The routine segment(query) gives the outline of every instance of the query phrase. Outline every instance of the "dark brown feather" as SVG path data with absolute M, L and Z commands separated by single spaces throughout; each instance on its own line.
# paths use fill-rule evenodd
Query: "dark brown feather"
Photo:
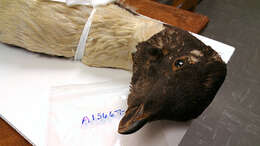
M 119 133 L 124 134 L 129 134 L 135 132 L 148 122 L 165 119 L 179 121 L 186 121 L 198 117 L 208 106 L 212 101 L 216 93 L 225 79 L 226 73 L 226 65 L 218 54 L 210 47 L 204 44 L 189 33 L 178 28 L 166 26 L 164 30 L 155 35 L 147 41 L 137 45 L 137 52 L 133 54 L 133 75 L 131 83 L 131 91 L 128 100 L 128 109 L 119 126 Z

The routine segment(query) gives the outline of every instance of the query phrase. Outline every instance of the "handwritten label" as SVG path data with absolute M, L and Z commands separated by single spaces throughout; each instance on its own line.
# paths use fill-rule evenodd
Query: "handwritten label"
M 82 120 L 82 126 L 87 125 L 96 121 L 105 120 L 106 120 L 120 116 L 123 116 L 125 112 L 125 110 L 119 109 L 117 110 L 106 112 L 93 114 L 90 116 L 84 116 Z

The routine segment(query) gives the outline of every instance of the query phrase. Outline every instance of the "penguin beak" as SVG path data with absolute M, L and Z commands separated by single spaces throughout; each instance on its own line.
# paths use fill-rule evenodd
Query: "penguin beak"
M 144 113 L 144 106 L 142 103 L 141 105 L 134 107 L 128 108 L 125 115 L 121 120 L 119 125 L 118 132 L 121 134 L 130 134 L 135 132 L 144 126 L 149 120 L 152 114 Z

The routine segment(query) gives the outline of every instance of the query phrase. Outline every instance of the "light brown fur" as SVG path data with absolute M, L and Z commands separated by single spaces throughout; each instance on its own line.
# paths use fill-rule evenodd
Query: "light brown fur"
M 90 13 L 93 8 L 86 6 L 77 6 L 69 7 L 62 3 L 54 2 L 47 0 L 0 0 L 0 42 L 15 45 L 33 51 L 53 55 L 69 57 L 73 57 L 81 34 L 84 26 Z M 121 8 L 114 4 L 107 5 L 98 7 L 94 17 L 85 52 L 82 62 L 91 66 L 120 68 L 128 70 L 131 70 L 132 66 L 131 52 L 135 51 L 135 47 L 139 42 L 146 41 L 155 34 L 163 30 L 163 25 L 157 22 L 144 18 L 140 16 L 136 16 Z

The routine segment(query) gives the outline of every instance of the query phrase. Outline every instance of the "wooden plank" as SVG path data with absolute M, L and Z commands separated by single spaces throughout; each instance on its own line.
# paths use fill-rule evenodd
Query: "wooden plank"
M 191 10 L 195 8 L 199 2 L 199 0 L 151 0 L 156 2 L 165 1 L 168 3 L 172 2 L 172 5 L 175 7 L 187 10 Z
M 28 142 L 20 135 L 10 126 L 2 119 L 0 117 L 0 146 L 30 146 L 32 145 Z
M 176 8 L 175 7 L 162 4 L 149 0 L 122 0 L 122 4 L 123 3 L 132 7 L 136 8 L 136 11 L 141 14 L 150 17 L 164 22 L 191 32 L 198 33 L 206 26 L 209 20 L 207 16 L 204 16 L 199 14 Z
M 178 7 L 179 8 L 188 10 L 191 9 L 195 8 L 198 3 L 198 0 L 174 0 L 173 5 L 174 7 Z

